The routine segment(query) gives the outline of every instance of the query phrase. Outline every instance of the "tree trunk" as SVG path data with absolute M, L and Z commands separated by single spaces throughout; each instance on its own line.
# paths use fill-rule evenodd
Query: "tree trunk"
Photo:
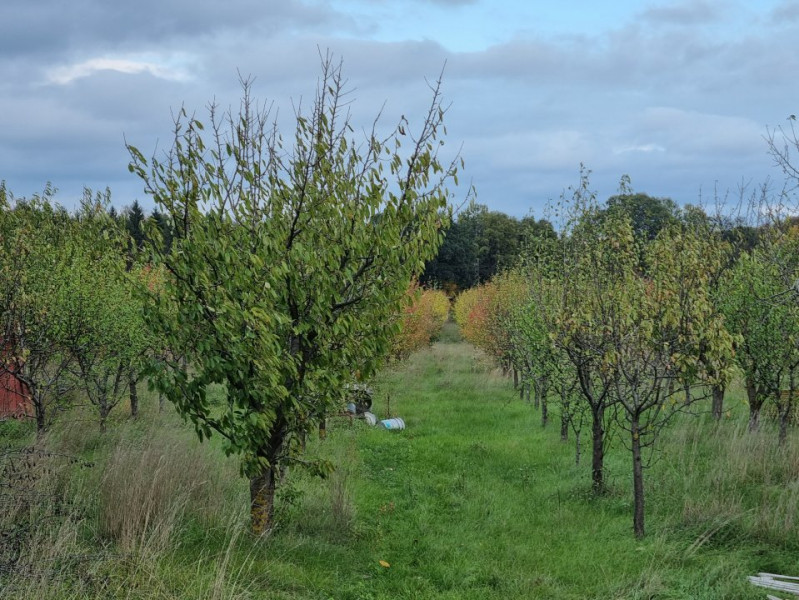
M 604 460 L 604 405 L 600 405 L 592 407 L 592 485 L 594 493 L 598 495 L 605 492 L 603 464 Z
M 755 432 L 759 430 L 759 421 L 760 407 L 758 406 L 750 405 L 750 413 L 748 426 L 748 430 L 750 433 Z
M 579 467 L 581 460 L 581 432 L 577 431 L 575 434 L 575 465 Z
M 563 443 L 568 441 L 568 435 L 569 425 L 567 409 L 563 406 L 561 410 L 560 427 L 560 439 Z
M 319 432 L 319 439 L 321 440 L 325 440 L 327 436 L 326 423 L 326 418 L 323 416 L 320 421 L 318 430 Z
M 543 395 L 541 402 L 541 426 L 544 427 L 548 424 L 548 410 L 547 395 Z
M 778 444 L 781 448 L 784 446 L 787 440 L 788 424 L 788 419 L 790 412 L 791 407 L 790 402 L 779 411 L 779 431 Z
M 107 419 L 111 409 L 106 402 L 102 401 L 99 405 L 99 413 L 100 419 L 99 423 L 101 432 L 104 433 L 107 431 Z
M 631 430 L 632 434 L 633 473 L 634 495 L 634 515 L 633 524 L 635 537 L 641 539 L 644 535 L 644 497 L 643 470 L 640 441 L 639 426 L 638 417 L 633 417 Z
M 165 398 L 163 393 L 159 392 L 159 412 L 162 412 L 164 407 L 164 402 Z
M 540 378 L 536 378 L 533 382 L 534 408 L 538 409 L 540 405 L 540 399 L 541 389 Z
M 542 427 L 546 426 L 548 422 L 548 404 L 547 400 L 549 392 L 550 381 L 548 377 L 541 377 L 541 421 Z
M 274 508 L 274 501 L 276 485 L 275 470 L 270 467 L 263 470 L 261 474 L 250 479 L 251 515 L 251 527 L 253 535 L 260 536 L 269 532 L 273 526 Z
M 517 389 L 519 385 L 519 381 L 518 372 L 516 368 L 515 367 L 511 370 L 513 370 L 513 375 L 514 389 Z
M 136 381 L 132 372 L 128 379 L 131 417 L 136 418 L 138 417 L 138 398 Z
M 722 384 L 712 385 L 712 416 L 717 421 L 721 420 L 723 413 L 723 404 L 725 392 L 725 386 Z
M 794 372 L 792 368 L 789 375 L 789 388 L 787 396 L 783 402 L 780 402 L 779 421 L 779 434 L 778 443 L 780 447 L 784 446 L 787 440 L 789 420 L 792 413 L 795 390 Z
M 746 380 L 746 387 L 747 395 L 750 411 L 749 424 L 748 428 L 749 432 L 753 432 L 759 430 L 759 416 L 761 407 L 763 402 L 758 392 L 757 387 L 751 380 Z
M 31 398 L 33 402 L 36 422 L 37 430 L 37 437 L 41 437 L 46 432 L 46 411 L 44 403 L 40 398 L 37 400 L 35 394 L 31 393 Z

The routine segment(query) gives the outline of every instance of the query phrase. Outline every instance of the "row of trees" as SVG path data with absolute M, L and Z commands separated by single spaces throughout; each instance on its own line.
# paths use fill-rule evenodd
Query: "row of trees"
M 648 197 L 629 193 L 624 179 L 622 193 L 599 207 L 584 174 L 580 186 L 572 191 L 568 220 L 557 237 L 539 237 L 513 268 L 459 297 L 454 310 L 466 338 L 485 349 L 516 374 L 523 394 L 531 389 L 546 425 L 548 399 L 560 403 L 562 438 L 572 429 L 577 437 L 578 458 L 583 421 L 591 424 L 592 485 L 596 493 L 604 492 L 604 458 L 610 435 L 620 433 L 632 456 L 634 498 L 634 532 L 639 537 L 644 535 L 644 479 L 645 451 L 654 447 L 663 428 L 675 414 L 691 409 L 700 398 L 713 397 L 713 415 L 720 418 L 725 388 L 736 371 L 742 373 L 749 393 L 752 429 L 757 428 L 761 406 L 768 399 L 778 408 L 781 441 L 785 439 L 794 397 L 798 352 L 799 303 L 795 299 L 794 283 L 799 275 L 797 227 L 779 220 L 759 229 L 755 246 L 750 248 L 752 235 L 737 236 L 694 207 L 678 211 L 671 202 L 652 203 Z M 661 204 L 657 219 L 642 218 L 633 208 L 643 200 L 649 205 Z
M 3 352 L 0 368 L 24 384 L 29 392 L 39 434 L 43 433 L 58 409 L 67 405 L 72 393 L 77 390 L 96 408 L 100 425 L 103 429 L 111 410 L 133 389 L 132 410 L 136 412 L 135 387 L 148 356 L 154 349 L 153 338 L 143 326 L 141 302 L 136 299 L 136 289 L 145 276 L 140 268 L 133 269 L 124 234 L 107 214 L 108 193 L 93 195 L 87 191 L 76 214 L 71 215 L 51 202 L 53 191 L 50 187 L 42 195 L 26 200 L 18 200 L 0 184 L 0 334 Z

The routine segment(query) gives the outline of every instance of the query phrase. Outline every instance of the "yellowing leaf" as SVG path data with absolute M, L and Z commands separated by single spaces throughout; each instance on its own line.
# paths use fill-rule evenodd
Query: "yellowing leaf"
M 391 566 L 388 562 L 384 560 L 380 560 L 379 563 L 382 567 L 387 568 L 388 568 Z

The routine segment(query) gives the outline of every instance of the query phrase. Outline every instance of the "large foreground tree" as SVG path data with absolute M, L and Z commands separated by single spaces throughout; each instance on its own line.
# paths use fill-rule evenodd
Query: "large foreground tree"
M 271 529 L 275 489 L 282 466 L 299 459 L 302 438 L 340 401 L 346 381 L 373 373 L 388 350 L 395 331 L 393 316 L 400 310 L 410 281 L 436 252 L 448 219 L 446 182 L 456 176 L 455 164 L 439 161 L 443 113 L 438 82 L 433 88 L 432 104 L 415 136 L 404 117 L 387 137 L 378 137 L 376 126 L 361 139 L 353 138 L 340 65 L 336 65 L 324 58 L 315 101 L 309 114 L 297 111 L 293 145 L 285 144 L 267 112 L 254 103 L 248 81 L 243 84 L 243 99 L 238 113 L 221 113 L 211 106 L 207 134 L 201 122 L 183 110 L 176 119 L 173 146 L 165 157 L 148 160 L 131 145 L 131 170 L 141 178 L 174 235 L 171 252 L 155 246 L 155 260 L 166 268 L 165 282 L 153 295 L 148 317 L 171 352 L 187 360 L 167 360 L 155 375 L 156 384 L 194 424 L 201 439 L 220 434 L 228 452 L 242 455 L 242 473 L 250 479 L 252 529 L 257 535 Z M 226 396 L 222 404 L 213 403 L 206 392 L 210 384 L 222 384 Z M 401 145 L 410 141 L 409 153 L 401 154 Z

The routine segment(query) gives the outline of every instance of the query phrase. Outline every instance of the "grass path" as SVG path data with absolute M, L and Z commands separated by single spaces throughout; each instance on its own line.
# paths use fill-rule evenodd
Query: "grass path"
M 632 538 L 626 455 L 620 451 L 608 463 L 612 492 L 599 500 L 590 497 L 587 467 L 575 467 L 572 445 L 559 442 L 555 423 L 545 430 L 540 427 L 538 412 L 517 398 L 508 381 L 495 373 L 483 355 L 464 343 L 439 343 L 385 374 L 380 381 L 376 412 L 404 418 L 408 428 L 400 432 L 338 424 L 328 443 L 345 465 L 329 484 L 329 495 L 305 500 L 287 518 L 288 525 L 273 540 L 276 553 L 288 553 L 287 560 L 307 564 L 305 589 L 286 593 L 285 598 L 488 598 L 761 598 L 744 582 L 753 567 L 748 557 L 749 547 L 739 549 L 704 547 L 698 553 L 691 550 L 697 532 L 690 530 L 679 533 L 652 523 L 649 536 L 641 543 Z M 308 561 L 309 549 L 317 558 Z

